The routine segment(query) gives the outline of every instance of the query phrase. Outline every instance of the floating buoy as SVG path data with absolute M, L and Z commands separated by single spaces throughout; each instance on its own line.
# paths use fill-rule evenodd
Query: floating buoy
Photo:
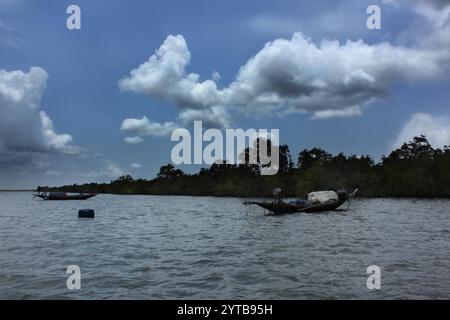
M 78 217 L 81 218 L 94 218 L 95 216 L 95 211 L 91 209 L 83 209 L 78 211 Z

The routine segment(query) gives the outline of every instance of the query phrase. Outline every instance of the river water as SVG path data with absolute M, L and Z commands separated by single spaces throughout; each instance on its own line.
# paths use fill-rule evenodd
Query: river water
M 265 216 L 262 210 L 256 208 L 246 211 L 240 198 L 100 195 L 87 201 L 58 202 L 33 200 L 31 193 L 0 193 L 0 299 L 391 299 L 450 298 L 450 200 L 419 200 L 369 199 L 352 202 L 350 210 L 321 214 L 297 214 L 281 216 Z M 70 264 L 81 268 L 81 290 L 69 290 L 65 284 L 69 275 L 65 271 Z M 378 265 L 381 271 L 381 290 L 367 289 L 367 266 Z M 96 210 L 96 219 L 78 219 L 77 210 L 91 207 Z

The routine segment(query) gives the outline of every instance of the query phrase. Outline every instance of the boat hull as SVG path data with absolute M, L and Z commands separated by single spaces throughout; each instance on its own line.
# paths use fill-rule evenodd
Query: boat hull
M 86 200 L 91 198 L 95 196 L 95 194 L 81 194 L 77 195 L 73 195 L 57 196 L 37 195 L 36 196 L 46 201 L 63 201 L 82 200 Z
M 269 211 L 274 215 L 281 214 L 289 214 L 301 212 L 310 213 L 316 213 L 328 211 L 332 211 L 338 209 L 341 205 L 347 201 L 346 199 L 340 199 L 337 201 L 331 201 L 327 203 L 314 205 L 297 206 L 293 205 L 283 202 L 248 202 L 244 204 L 254 204 L 259 206 Z

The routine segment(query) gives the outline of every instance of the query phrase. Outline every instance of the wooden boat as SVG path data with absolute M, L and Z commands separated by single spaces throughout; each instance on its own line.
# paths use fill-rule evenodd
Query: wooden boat
M 47 193 L 43 193 L 35 194 L 34 197 L 36 197 L 40 198 L 44 200 L 57 201 L 78 200 L 86 200 L 95 196 L 97 194 L 89 193 L 69 194 L 65 192 L 49 192 Z
M 244 202 L 245 205 L 253 205 L 251 204 L 257 205 L 267 210 L 273 214 L 277 215 L 278 214 L 288 214 L 301 212 L 310 213 L 329 211 L 332 211 L 337 209 L 343 204 L 348 201 L 345 199 L 341 199 L 337 201 L 330 201 L 326 203 L 313 205 L 299 206 L 293 205 L 282 201 L 280 202 Z
M 336 210 L 346 202 L 350 203 L 351 198 L 354 196 L 357 191 L 356 189 L 353 193 L 338 192 L 338 200 L 331 200 L 323 203 L 319 203 L 315 204 L 305 201 L 297 202 L 300 204 L 288 203 L 283 201 L 263 202 L 244 202 L 244 205 L 257 205 L 267 210 L 274 215 L 289 214 L 302 212 L 309 213 L 315 213 L 328 211 L 332 211 Z

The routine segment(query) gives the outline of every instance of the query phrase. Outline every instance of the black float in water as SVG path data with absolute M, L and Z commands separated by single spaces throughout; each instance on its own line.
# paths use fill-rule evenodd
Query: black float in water
M 78 211 L 78 217 L 81 218 L 94 218 L 95 216 L 95 211 L 91 209 L 83 209 Z

